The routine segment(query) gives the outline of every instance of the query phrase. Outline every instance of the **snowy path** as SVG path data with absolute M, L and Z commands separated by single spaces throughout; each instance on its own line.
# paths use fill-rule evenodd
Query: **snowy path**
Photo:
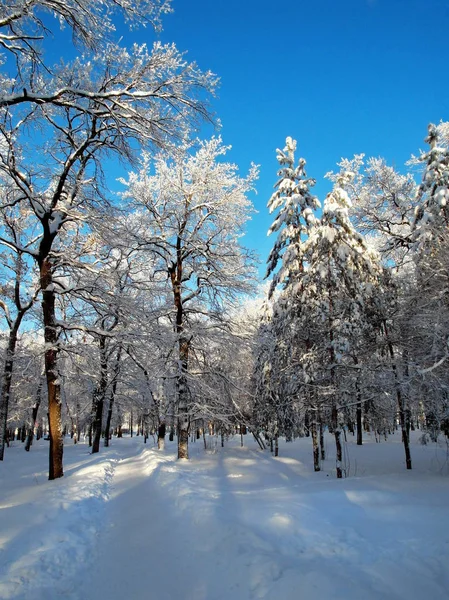
M 137 600 L 152 597 L 162 600 L 225 600 L 323 598 L 412 600 L 424 597 L 443 600 L 449 598 L 449 517 L 447 507 L 449 489 L 447 479 L 420 476 L 419 483 L 406 475 L 336 481 L 321 473 L 311 480 L 309 468 L 296 458 L 263 456 L 260 452 L 236 447 L 205 457 L 198 447 L 193 447 L 193 459 L 189 464 L 176 462 L 173 455 L 149 451 L 118 466 L 109 508 L 110 528 L 101 541 L 101 558 L 91 581 L 91 589 L 100 589 L 108 599 L 126 597 Z M 432 486 L 432 496 L 419 487 L 427 483 Z
M 176 462 L 173 447 L 164 453 L 141 445 L 141 440 L 114 440 L 113 447 L 92 459 L 83 447 L 68 447 L 66 475 L 62 481 L 44 485 L 43 474 L 30 464 L 8 487 L 0 474 L 0 598 L 10 600 L 96 599 L 165 600 L 291 600 L 420 600 L 424 597 L 440 600 L 449 599 L 449 482 L 444 449 L 414 446 L 415 471 L 403 471 L 400 443 L 368 444 L 360 448 L 347 444 L 353 472 L 357 469 L 359 476 L 337 481 L 333 476 L 331 459 L 322 473 L 312 473 L 309 439 L 282 446 L 278 460 L 251 447 L 245 449 L 232 444 L 223 450 L 205 454 L 200 444 L 191 444 L 191 462 Z M 12 452 L 8 458 L 20 466 L 28 462 Z M 36 446 L 33 461 L 42 459 Z

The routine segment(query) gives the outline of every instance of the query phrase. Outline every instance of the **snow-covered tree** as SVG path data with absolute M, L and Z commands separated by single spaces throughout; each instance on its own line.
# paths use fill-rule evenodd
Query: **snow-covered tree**
M 384 266 L 400 268 L 404 262 L 410 261 L 410 240 L 412 231 L 414 198 L 417 186 L 411 174 L 402 174 L 387 164 L 383 158 L 373 158 L 365 159 L 364 155 L 360 154 L 351 159 L 344 159 L 338 164 L 340 171 L 336 173 L 330 172 L 325 176 L 335 183 L 342 172 L 354 173 L 351 181 L 347 182 L 345 188 L 348 194 L 352 205 L 351 212 L 351 220 L 357 228 L 379 252 Z
M 271 214 L 278 209 L 278 213 L 269 230 L 268 235 L 278 231 L 278 236 L 268 258 L 267 278 L 273 273 L 281 261 L 281 266 L 278 272 L 274 274 L 270 291 L 270 296 L 278 284 L 288 285 L 289 281 L 299 275 L 303 268 L 303 258 L 300 251 L 303 236 L 315 222 L 316 218 L 314 211 L 320 207 L 318 199 L 312 195 L 309 188 L 315 186 L 315 180 L 307 177 L 305 169 L 306 159 L 300 158 L 296 167 L 295 160 L 296 141 L 287 136 L 285 149 L 281 150 L 277 149 L 277 159 L 280 165 L 278 173 L 279 179 L 275 186 L 276 190 L 272 195 L 267 205 Z
M 325 199 L 322 218 L 310 234 L 304 245 L 307 267 L 303 275 L 298 281 L 295 291 L 298 299 L 298 309 L 303 321 L 316 323 L 324 336 L 312 336 L 310 341 L 317 351 L 321 361 L 315 376 L 328 386 L 328 407 L 331 411 L 331 423 L 337 447 L 337 477 L 342 477 L 341 421 L 338 413 L 345 402 L 342 385 L 345 362 L 353 362 L 352 355 L 355 345 L 367 315 L 366 307 L 372 300 L 379 282 L 380 270 L 377 253 L 368 246 L 361 235 L 356 231 L 349 218 L 350 199 L 344 187 L 353 179 L 353 173 L 344 171 L 339 175 L 332 191 Z
M 140 172 L 129 174 L 124 198 L 136 205 L 138 223 L 133 233 L 135 243 L 146 248 L 149 255 L 157 259 L 155 269 L 159 279 L 164 278 L 167 284 L 167 298 L 172 308 L 168 314 L 177 339 L 176 370 L 176 410 L 178 426 L 178 458 L 188 458 L 188 435 L 192 403 L 192 392 L 188 374 L 192 348 L 202 329 L 220 324 L 224 304 L 235 300 L 238 295 L 251 289 L 254 263 L 251 255 L 239 242 L 252 208 L 247 195 L 253 187 L 258 171 L 253 166 L 246 178 L 238 176 L 236 166 L 221 160 L 228 149 L 218 137 L 205 142 L 200 142 L 198 150 L 192 152 L 188 146 L 180 149 L 172 158 L 162 154 L 156 157 L 153 174 L 150 159 L 145 156 Z
M 449 253 L 449 154 L 448 123 L 440 123 L 439 125 L 429 124 L 426 142 L 431 147 L 417 158 L 413 157 L 412 164 L 424 165 L 422 181 L 417 191 L 414 227 L 415 252 L 414 256 L 415 274 L 415 293 L 410 304 L 414 343 L 410 347 L 409 354 L 416 367 L 417 380 L 421 388 L 419 393 L 424 399 L 422 403 L 426 424 L 432 438 L 436 438 L 440 429 L 448 422 L 449 410 L 447 399 L 447 361 L 449 357 L 449 282 L 448 275 Z
M 31 276 L 31 270 L 25 253 L 20 246 L 23 241 L 24 218 L 14 204 L 14 199 L 7 200 L 9 194 L 5 193 L 6 205 L 0 205 L 0 226 L 10 233 L 12 239 L 16 245 L 0 247 L 0 274 L 2 283 L 0 285 L 0 327 L 8 332 L 6 346 L 3 358 L 3 370 L 1 374 L 0 405 L 0 460 L 3 460 L 7 429 L 8 413 L 16 351 L 19 339 L 19 332 L 22 322 L 33 307 L 39 292 L 39 285 Z

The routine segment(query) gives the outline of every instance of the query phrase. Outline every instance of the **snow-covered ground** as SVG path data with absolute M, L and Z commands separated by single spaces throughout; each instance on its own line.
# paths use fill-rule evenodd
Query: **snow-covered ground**
M 161 453 L 140 438 L 113 440 L 112 446 L 91 457 L 87 445 L 65 445 L 65 478 L 52 482 L 46 481 L 48 442 L 35 443 L 29 455 L 18 442 L 6 452 L 4 464 L 0 464 L 0 598 L 5 600 L 102 599 L 113 600 L 248 600 L 252 599 L 301 600 L 422 600 L 448 600 L 449 594 L 449 460 L 446 446 L 412 444 L 413 471 L 406 472 L 398 433 L 385 444 L 368 437 L 360 448 L 350 438 L 344 448 L 349 478 L 336 480 L 332 457 L 325 461 L 323 472 L 313 473 L 310 438 L 281 445 L 278 459 L 259 450 L 248 434 L 241 449 L 239 437 L 229 441 L 224 450 L 210 437 L 206 453 L 201 442 L 190 444 L 191 461 L 176 462 L 174 444 Z M 332 437 L 326 437 L 330 458 L 333 452 Z

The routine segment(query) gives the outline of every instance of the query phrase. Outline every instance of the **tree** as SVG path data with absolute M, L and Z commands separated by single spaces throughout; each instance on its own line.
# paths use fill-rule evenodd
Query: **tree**
M 344 159 L 338 164 L 340 171 L 336 173 L 332 172 L 327 173 L 326 177 L 335 183 L 341 172 L 353 173 L 352 180 L 347 182 L 345 187 L 351 202 L 351 219 L 359 232 L 366 237 L 379 252 L 384 265 L 397 270 L 410 260 L 410 241 L 412 232 L 413 216 L 413 206 L 417 186 L 411 174 L 402 174 L 387 164 L 384 158 L 373 158 L 365 159 L 363 153 L 351 159 Z
M 318 199 L 312 195 L 309 188 L 315 186 L 315 180 L 308 178 L 305 169 L 306 160 L 300 157 L 297 168 L 295 162 L 296 141 L 288 137 L 283 151 L 277 149 L 277 159 L 280 165 L 278 173 L 279 179 L 275 186 L 275 190 L 268 203 L 269 212 L 279 211 L 267 234 L 279 232 L 273 248 L 268 259 L 267 277 L 275 270 L 279 262 L 282 262 L 280 269 L 273 277 L 269 292 L 270 298 L 279 283 L 283 288 L 274 305 L 270 330 L 277 350 L 264 362 L 261 373 L 270 380 L 268 404 L 273 412 L 269 420 L 276 445 L 278 435 L 285 433 L 290 440 L 294 430 L 299 428 L 294 415 L 300 413 L 305 420 L 304 403 L 300 408 L 297 402 L 305 390 L 298 372 L 300 365 L 298 354 L 299 338 L 293 339 L 288 328 L 295 323 L 297 314 L 296 304 L 294 300 L 296 286 L 306 267 L 303 249 L 305 241 L 317 223 L 315 212 L 320 206 Z
M 7 247 L 0 255 L 0 267 L 4 283 L 0 287 L 0 308 L 9 332 L 1 381 L 0 400 L 0 462 L 4 457 L 4 450 L 6 441 L 8 412 L 15 358 L 19 332 L 23 319 L 33 306 L 39 291 L 39 286 L 34 282 L 30 281 L 29 267 L 20 246 L 22 240 L 20 220 L 16 210 L 12 207 L 3 211 L 0 216 L 3 217 L 3 226 L 11 235 L 16 247 Z
M 289 281 L 297 276 L 303 269 L 302 257 L 298 254 L 303 235 L 307 234 L 316 219 L 314 211 L 320 207 L 318 199 L 310 193 L 309 187 L 315 186 L 315 180 L 307 177 L 305 170 L 306 159 L 300 158 L 297 167 L 295 167 L 295 159 L 296 141 L 287 136 L 284 150 L 277 149 L 277 159 L 280 165 L 278 173 L 279 179 L 275 186 L 276 190 L 272 195 L 267 205 L 271 214 L 279 208 L 279 212 L 269 230 L 268 235 L 278 231 L 278 236 L 268 258 L 267 277 L 272 274 L 282 259 L 282 265 L 279 271 L 274 275 L 270 289 L 270 296 L 278 284 L 288 285 Z
M 447 429 L 449 414 L 449 407 L 447 399 L 447 360 L 449 356 L 449 283 L 448 275 L 449 247 L 449 144 L 448 135 L 449 127 L 447 123 L 441 123 L 437 126 L 430 124 L 426 141 L 431 148 L 410 162 L 424 166 L 422 181 L 418 188 L 413 233 L 415 248 L 414 258 L 416 289 L 413 305 L 414 312 L 413 319 L 414 334 L 416 341 L 411 350 L 414 362 L 418 365 L 417 376 L 423 397 L 422 405 L 424 410 L 426 425 L 432 439 L 436 439 L 441 428 Z
M 188 433 L 190 424 L 192 393 L 189 381 L 189 363 L 194 340 L 200 336 L 202 329 L 220 325 L 224 303 L 235 301 L 238 295 L 250 290 L 254 266 L 252 257 L 240 243 L 239 239 L 251 211 L 251 204 L 247 197 L 257 177 L 257 170 L 253 165 L 246 179 L 238 176 L 236 166 L 219 160 L 228 151 L 219 137 L 199 144 L 198 151 L 191 153 L 189 145 L 179 149 L 173 157 L 160 154 L 155 158 L 154 174 L 151 174 L 150 159 L 145 155 L 139 173 L 131 173 L 125 183 L 128 189 L 123 198 L 136 204 L 140 222 L 133 234 L 136 243 L 145 248 L 150 255 L 157 258 L 155 269 L 159 279 L 164 277 L 167 285 L 166 291 L 171 297 L 171 309 L 168 316 L 175 333 L 177 347 L 175 368 L 176 388 L 176 410 L 178 426 L 178 458 L 188 458 Z M 207 315 L 206 323 L 201 315 Z

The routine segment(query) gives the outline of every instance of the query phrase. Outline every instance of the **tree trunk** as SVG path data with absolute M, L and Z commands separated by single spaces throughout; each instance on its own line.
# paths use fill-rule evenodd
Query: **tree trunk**
M 407 470 L 412 470 L 412 465 L 409 440 L 409 435 L 407 425 L 407 409 L 405 405 L 405 400 L 402 392 L 400 379 L 396 362 L 393 345 L 389 338 L 387 326 L 384 321 L 384 329 L 387 341 L 389 351 L 392 363 L 392 369 L 394 376 L 396 388 L 396 392 L 401 429 L 406 461 L 406 466 Z
M 356 412 L 356 417 L 357 439 L 357 445 L 362 445 L 363 442 L 362 437 L 363 439 L 362 432 L 363 434 L 362 421 L 362 398 L 360 386 L 360 371 L 358 371 L 356 378 L 356 395 L 357 399 Z M 355 355 L 353 358 L 355 364 L 358 365 L 358 360 Z
M 92 454 L 99 452 L 101 435 L 102 419 L 104 404 L 104 398 L 102 395 L 100 390 L 95 389 L 93 395 L 93 405 L 92 403 L 93 411 L 92 434 Z
M 320 471 L 319 448 L 318 441 L 317 420 L 315 415 L 312 421 L 311 428 L 313 451 L 314 471 L 316 472 Z M 313 414 L 316 415 L 316 410 Z
M 252 431 L 253 436 L 256 441 L 258 444 L 261 450 L 265 450 L 266 448 L 266 446 L 262 440 L 259 434 Z
M 159 425 L 158 430 L 158 449 L 160 450 L 164 450 L 165 448 L 165 444 L 166 426 L 165 422 L 161 422 Z
M 357 430 L 357 445 L 361 446 L 362 444 L 362 435 L 363 431 L 362 426 L 362 403 L 358 401 L 356 410 Z
M 106 343 L 106 337 L 102 334 L 99 339 L 100 361 L 100 380 L 93 397 L 93 433 L 92 454 L 99 452 L 102 429 L 104 403 L 107 386 L 107 366 Z
M 310 436 L 310 417 L 309 412 L 310 411 L 306 410 L 304 418 L 304 424 L 305 436 L 308 437 Z
M 335 405 L 332 409 L 332 423 L 334 432 L 336 447 L 336 468 L 337 478 L 342 478 L 342 453 L 341 436 L 341 432 L 338 421 L 338 413 L 337 408 Z
M 63 476 L 63 441 L 61 416 L 62 412 L 61 401 L 61 388 L 58 373 L 58 358 L 59 354 L 57 324 L 55 310 L 55 295 L 52 274 L 52 266 L 48 257 L 40 260 L 40 281 L 42 292 L 42 305 L 44 328 L 44 338 L 46 347 L 45 354 L 45 366 L 48 394 L 49 434 L 50 441 L 49 454 L 49 480 L 53 480 Z
M 17 318 L 11 330 L 10 331 L 4 366 L 2 381 L 2 385 L 0 401 L 0 461 L 3 461 L 5 444 L 7 440 L 7 421 L 13 370 L 15 350 L 16 349 L 18 332 L 22 318 Z
M 319 423 L 319 433 L 320 443 L 321 461 L 325 460 L 326 456 L 325 455 L 324 434 L 324 430 L 322 420 L 320 414 Z
M 187 376 L 190 344 L 190 340 L 186 336 L 184 330 L 184 310 L 182 294 L 183 268 L 183 235 L 187 222 L 185 218 L 180 224 L 176 242 L 176 259 L 169 270 L 173 296 L 174 306 L 176 310 L 176 332 L 178 336 L 179 354 L 179 367 L 177 383 L 177 394 L 176 403 L 178 438 L 178 459 L 188 459 L 189 413 L 189 394 Z
M 188 450 L 189 422 L 189 412 L 188 405 L 189 393 L 187 385 L 187 379 L 186 375 L 187 371 L 189 348 L 189 341 L 182 336 L 179 342 L 180 354 L 180 364 L 181 372 L 178 378 L 178 411 L 178 459 L 189 459 Z
M 188 452 L 188 429 L 179 429 L 178 436 L 178 459 L 189 459 Z
M 117 354 L 113 371 L 113 378 L 110 396 L 109 399 L 107 416 L 106 421 L 106 432 L 104 444 L 105 448 L 109 446 L 111 425 L 114 404 L 118 381 L 118 377 L 120 368 L 120 361 L 122 349 L 123 347 L 119 346 Z
M 80 433 L 79 416 L 80 410 L 80 406 L 79 401 L 77 401 L 76 406 L 76 413 L 74 427 L 74 444 L 77 444 L 79 440 Z
M 42 376 L 39 381 L 38 387 L 36 393 L 36 398 L 35 403 L 32 410 L 32 424 L 28 434 L 28 437 L 26 441 L 25 450 L 29 452 L 34 436 L 34 429 L 37 418 L 38 411 L 40 406 L 42 395 L 42 389 L 43 381 Z
M 22 274 L 22 254 L 18 253 L 16 259 L 16 278 L 14 288 L 14 301 L 17 311 L 16 319 L 12 321 L 8 320 L 10 328 L 8 341 L 8 345 L 6 349 L 4 367 L 2 378 L 0 394 L 0 461 L 3 461 L 5 443 L 9 448 L 9 437 L 7 433 L 7 424 L 9 404 L 15 353 L 19 329 L 24 316 L 34 303 L 35 297 L 25 305 L 22 305 L 20 289 Z

